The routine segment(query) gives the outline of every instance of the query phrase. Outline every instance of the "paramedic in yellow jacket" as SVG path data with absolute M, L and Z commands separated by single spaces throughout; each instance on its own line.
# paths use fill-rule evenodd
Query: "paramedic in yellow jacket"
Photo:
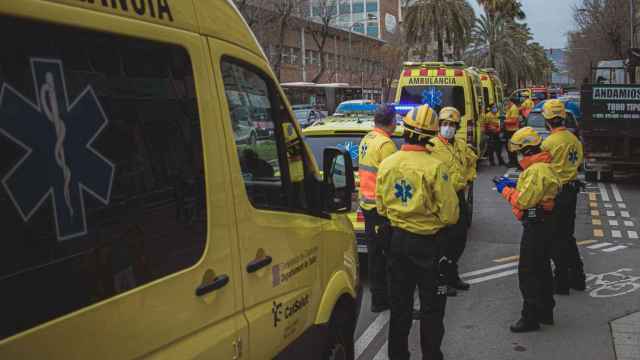
M 526 98 L 521 104 L 519 109 L 524 119 L 525 118 L 526 119 L 535 106 L 535 104 L 531 97 L 530 93 Z
M 440 347 L 444 333 L 443 319 L 446 301 L 445 273 L 449 272 L 450 262 L 441 255 L 442 229 L 458 222 L 459 212 L 458 203 L 451 177 L 443 163 L 432 156 L 426 146 L 428 140 L 437 135 L 439 129 L 437 113 L 426 104 L 410 111 L 404 119 L 404 144 L 400 150 L 384 160 L 377 171 L 376 201 L 378 212 L 390 221 L 392 235 L 387 254 L 391 311 L 388 344 L 389 359 L 409 359 L 408 338 L 412 323 L 413 295 L 417 285 L 421 302 L 420 324 L 422 354 L 424 359 L 443 359 Z
M 546 101 L 543 107 L 542 114 L 551 133 L 542 143 L 542 150 L 550 152 L 553 160 L 552 166 L 560 179 L 562 187 L 556 199 L 556 205 L 554 209 L 554 236 L 552 257 L 555 265 L 555 293 L 568 295 L 571 288 L 578 290 L 585 290 L 585 275 L 581 258 L 574 235 L 577 199 L 580 184 L 577 180 L 578 170 L 583 160 L 583 147 L 578 138 L 564 127 L 564 121 L 566 117 L 566 110 L 564 104 L 556 99 Z
M 396 126 L 395 109 L 391 106 L 381 105 L 377 110 L 374 116 L 375 129 L 364 136 L 359 146 L 359 159 L 358 163 L 360 207 L 363 213 L 365 221 L 365 233 L 367 240 L 367 255 L 371 296 L 371 311 L 375 313 L 389 309 L 387 276 L 386 267 L 386 260 L 381 244 L 389 241 L 377 240 L 376 228 L 382 224 L 384 219 L 376 210 L 375 192 L 376 188 L 376 177 L 380 163 L 386 158 L 397 151 L 396 145 L 391 138 Z
M 519 286 L 524 301 L 520 319 L 510 327 L 512 332 L 525 332 L 539 330 L 540 323 L 550 325 L 554 324 L 553 311 L 555 304 L 553 297 L 553 276 L 551 272 L 550 258 L 552 230 L 552 213 L 554 205 L 554 200 L 560 188 L 560 180 L 551 165 L 551 154 L 540 149 L 542 138 L 530 127 L 526 127 L 513 134 L 508 146 L 521 157 L 520 164 L 523 170 L 517 182 L 505 177 L 495 180 L 497 190 L 510 204 L 517 219 L 523 223 L 518 270 Z
M 505 116 L 504 124 L 504 128 L 503 135 L 506 140 L 507 144 L 515 132 L 519 130 L 520 126 L 520 113 L 518 105 L 518 100 L 515 98 L 510 98 Z M 508 162 L 508 166 L 513 167 L 517 167 L 517 159 L 516 154 L 509 150 L 507 146 Z
M 461 117 L 460 113 L 455 107 L 443 107 L 439 114 L 439 134 L 427 145 L 433 156 L 442 161 L 448 170 L 450 182 L 456 192 L 460 211 L 459 221 L 453 226 L 448 229 L 446 252 L 447 257 L 454 262 L 451 277 L 447 281 L 450 287 L 448 296 L 456 296 L 456 290 L 468 290 L 470 286 L 459 277 L 457 264 L 466 246 L 468 223 L 469 216 L 468 211 L 468 206 L 465 196 L 465 192 L 468 183 L 474 181 L 476 175 L 475 171 L 477 156 L 461 139 L 455 139 L 455 134 L 460 127 Z

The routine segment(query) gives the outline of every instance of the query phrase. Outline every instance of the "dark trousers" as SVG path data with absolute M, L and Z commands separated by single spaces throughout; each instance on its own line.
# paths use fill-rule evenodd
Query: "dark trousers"
M 462 255 L 466 246 L 468 231 L 468 210 L 466 201 L 464 191 L 457 192 L 460 212 L 459 219 L 457 223 L 442 230 L 446 236 L 446 244 L 444 244 L 446 257 L 453 261 L 452 273 L 447 281 L 451 284 L 455 283 L 459 280 L 458 262 Z
M 373 305 L 381 305 L 388 302 L 387 264 L 386 257 L 383 251 L 383 245 L 377 236 L 376 228 L 382 224 L 385 218 L 377 213 L 376 209 L 370 210 L 363 210 L 365 222 L 365 233 L 367 241 L 367 255 L 369 279 Z
M 412 315 L 415 289 L 417 285 L 420 300 L 421 310 L 420 337 L 423 359 L 438 360 L 444 358 L 440 348 L 444 334 L 444 327 L 443 320 L 446 302 L 446 295 L 438 293 L 439 274 L 437 264 L 441 241 L 438 236 L 417 235 L 394 227 L 392 234 L 388 259 L 391 313 L 388 337 L 388 355 L 391 360 L 401 359 L 405 360 L 410 358 L 408 347 L 408 338 L 412 323 Z
M 579 189 L 577 185 L 573 183 L 568 183 L 563 186 L 560 192 L 556 195 L 553 216 L 553 237 L 552 256 L 555 267 L 555 274 L 556 280 L 559 286 L 564 287 L 568 286 L 569 275 L 576 276 L 574 275 L 583 276 L 583 264 L 574 235 L 577 199 Z
M 520 248 L 520 255 L 518 269 L 519 286 L 523 299 L 522 317 L 526 320 L 536 322 L 539 318 L 552 316 L 555 303 L 553 296 L 553 278 L 550 261 L 552 226 L 551 216 L 547 216 L 544 220 L 533 221 L 523 220 L 523 230 Z
M 502 156 L 502 142 L 500 138 L 499 133 L 488 133 L 489 138 L 488 141 L 488 146 L 487 151 L 489 162 L 493 165 L 497 163 L 501 165 L 505 163 Z
M 517 153 L 508 151 L 508 145 L 507 146 L 507 151 L 509 163 L 509 166 L 518 166 Z M 513 135 L 516 132 L 512 131 L 506 131 L 505 129 L 505 136 L 507 144 L 508 144 L 510 140 Z

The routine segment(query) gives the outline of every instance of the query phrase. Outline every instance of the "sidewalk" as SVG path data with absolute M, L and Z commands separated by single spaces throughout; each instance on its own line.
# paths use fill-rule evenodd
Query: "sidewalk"
M 636 312 L 611 322 L 611 327 L 615 353 L 616 353 L 616 360 L 640 360 L 640 312 Z

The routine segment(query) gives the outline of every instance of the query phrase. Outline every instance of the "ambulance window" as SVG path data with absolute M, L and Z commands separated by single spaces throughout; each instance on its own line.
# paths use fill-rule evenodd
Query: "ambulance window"
M 242 176 L 248 198 L 255 208 L 277 210 L 308 210 L 313 202 L 306 198 L 313 192 L 305 192 L 307 176 L 307 161 L 302 140 L 293 123 L 284 102 L 266 76 L 253 67 L 231 60 L 224 60 L 221 65 L 224 87 Z
M 87 30 L 0 16 L 0 40 L 3 45 L 0 61 L 0 179 L 6 180 L 0 188 L 0 227 L 3 233 L 0 245 L 0 340 L 193 266 L 203 255 L 207 234 L 202 144 L 191 60 L 186 50 L 180 46 L 99 33 Z M 97 50 L 96 46 L 109 45 L 109 51 Z

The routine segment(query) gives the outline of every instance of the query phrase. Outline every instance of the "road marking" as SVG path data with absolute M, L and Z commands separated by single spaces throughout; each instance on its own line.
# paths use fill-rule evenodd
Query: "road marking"
M 515 255 L 513 256 L 512 256 L 500 258 L 493 260 L 493 262 L 503 262 L 510 261 L 519 260 L 519 256 Z
M 389 320 L 390 311 L 386 311 L 379 314 L 376 318 L 363 333 L 357 340 L 354 347 L 355 358 L 358 359 L 371 343 L 375 337 L 384 327 Z
M 619 203 L 617 204 L 619 208 L 624 209 L 626 209 L 627 208 L 625 203 Z
M 620 230 L 612 230 L 612 237 L 615 238 L 621 238 L 622 236 L 622 234 Z
M 638 239 L 639 237 L 637 232 L 635 231 L 627 231 L 628 237 L 631 239 Z
M 467 279 L 467 283 L 471 284 L 475 284 L 495 279 L 512 275 L 518 272 L 518 269 L 512 269 L 514 270 L 510 270 L 481 277 L 468 280 Z
M 630 216 L 629 212 L 627 211 L 622 211 L 620 212 L 622 217 L 629 218 Z
M 614 206 L 610 203 L 606 203 L 604 204 L 605 208 L 611 208 Z
M 604 235 L 603 230 L 601 229 L 594 229 L 593 232 L 594 236 L 597 237 L 603 237 Z
M 601 243 L 593 245 L 586 247 L 589 249 L 594 250 L 605 247 L 612 245 L 613 244 L 606 242 L 602 242 L 604 243 Z
M 623 245 L 620 245 L 616 246 L 608 248 L 601 250 L 604 252 L 612 252 L 623 249 L 627 248 L 628 247 Z
M 586 241 L 581 241 L 575 243 L 578 245 L 585 245 L 592 244 L 598 242 L 595 240 L 584 240 Z
M 600 219 L 592 219 L 592 224 L 595 225 L 602 225 L 602 223 Z
M 608 217 L 615 217 L 615 211 L 613 211 L 607 210 L 606 213 Z
M 610 226 L 618 226 L 619 224 L 618 220 L 610 220 L 608 221 Z
M 460 273 L 460 277 L 469 277 L 482 274 L 491 272 L 516 266 L 517 266 L 518 262 L 516 261 L 514 262 L 508 263 L 491 267 L 474 271 L 461 274 Z
M 599 183 L 598 186 L 600 190 L 600 194 L 603 202 L 609 202 L 610 200 L 606 187 L 603 183 Z
M 593 208 L 597 208 L 598 206 L 597 202 L 590 202 L 590 207 Z
M 590 202 L 591 201 L 596 201 L 596 193 L 594 192 L 589 192 L 588 194 Z
M 625 226 L 629 227 L 633 227 L 634 225 L 635 224 L 631 221 L 625 220 L 624 222 Z
M 600 216 L 600 212 L 597 210 L 591 210 L 591 215 L 594 216 Z
M 615 184 L 611 184 L 611 186 L 612 192 L 614 197 L 617 202 L 622 202 L 623 200 L 623 199 L 616 185 Z

